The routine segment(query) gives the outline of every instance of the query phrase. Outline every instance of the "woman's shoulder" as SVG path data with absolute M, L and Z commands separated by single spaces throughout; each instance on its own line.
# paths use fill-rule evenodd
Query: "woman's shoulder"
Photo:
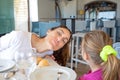
M 36 44 L 36 41 L 37 43 L 40 39 L 40 38 L 37 34 L 33 33 L 32 32 L 31 38 L 32 44 Z
M 31 32 L 23 31 L 14 31 L 16 30 L 12 31 L 9 33 L 14 34 L 24 34 L 29 33 Z
M 25 39 L 29 36 L 31 36 L 31 32 L 23 31 L 11 31 L 8 35 L 12 37 L 12 38 L 21 39 Z
M 35 33 L 32 33 L 32 38 L 35 38 L 36 39 L 41 37 Z
M 31 35 L 33 33 L 26 31 L 12 31 L 12 33 L 17 35 L 22 36 Z
M 35 33 L 27 31 L 13 31 L 10 33 L 20 35 L 32 35 L 34 37 L 38 37 L 40 36 Z
M 39 35 L 33 32 L 32 35 L 32 36 L 37 37 L 41 37 Z

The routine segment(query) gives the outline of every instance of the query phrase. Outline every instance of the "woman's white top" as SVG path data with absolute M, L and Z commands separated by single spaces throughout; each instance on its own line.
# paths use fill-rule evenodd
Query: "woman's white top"
M 22 52 L 26 53 L 29 52 L 33 52 L 33 49 L 31 45 L 31 37 L 32 33 L 31 32 L 17 31 L 13 31 L 1 37 L 0 38 L 0 59 L 13 59 L 16 52 Z M 46 55 L 47 55 L 46 51 L 45 53 L 41 53 L 40 56 L 43 57 Z M 48 55 L 50 55 L 54 52 L 53 51 L 49 51 L 48 50 Z

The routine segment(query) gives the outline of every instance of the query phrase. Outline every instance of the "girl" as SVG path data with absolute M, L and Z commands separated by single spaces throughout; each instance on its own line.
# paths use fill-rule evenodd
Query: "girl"
M 97 30 L 89 32 L 84 36 L 81 46 L 82 48 L 82 55 L 83 59 L 87 62 L 91 69 L 91 71 L 90 71 L 86 74 L 85 74 L 78 79 L 81 80 L 120 80 L 120 62 L 117 58 L 116 55 L 117 55 L 116 51 L 112 48 L 112 41 L 108 35 L 104 32 L 102 31 Z

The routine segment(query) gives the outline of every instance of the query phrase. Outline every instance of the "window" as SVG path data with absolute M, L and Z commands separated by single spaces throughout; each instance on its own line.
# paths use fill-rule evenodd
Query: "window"
M 115 19 L 115 11 L 107 11 L 103 12 L 99 12 L 98 15 L 99 20 L 101 18 L 103 20 L 108 20 Z
M 29 4 L 30 14 L 30 18 L 32 22 L 38 21 L 38 0 L 29 0 Z
M 19 30 L 28 31 L 28 4 L 27 0 L 14 0 L 14 9 L 15 23 L 15 30 Z
M 109 1 L 93 1 L 93 2 L 86 4 L 84 10 L 85 8 L 85 18 L 91 19 L 95 19 L 104 18 L 104 20 L 107 19 L 115 19 L 116 15 L 116 8 L 117 4 L 113 2 Z

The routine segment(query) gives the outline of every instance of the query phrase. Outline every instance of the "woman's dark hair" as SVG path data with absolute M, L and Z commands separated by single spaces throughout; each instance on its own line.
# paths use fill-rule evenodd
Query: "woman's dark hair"
M 66 66 L 67 60 L 68 62 L 70 54 L 69 50 L 70 51 L 68 42 L 65 46 L 60 49 L 56 51 L 54 51 L 53 55 L 55 58 L 55 62 L 56 60 L 58 64 L 62 66 Z

